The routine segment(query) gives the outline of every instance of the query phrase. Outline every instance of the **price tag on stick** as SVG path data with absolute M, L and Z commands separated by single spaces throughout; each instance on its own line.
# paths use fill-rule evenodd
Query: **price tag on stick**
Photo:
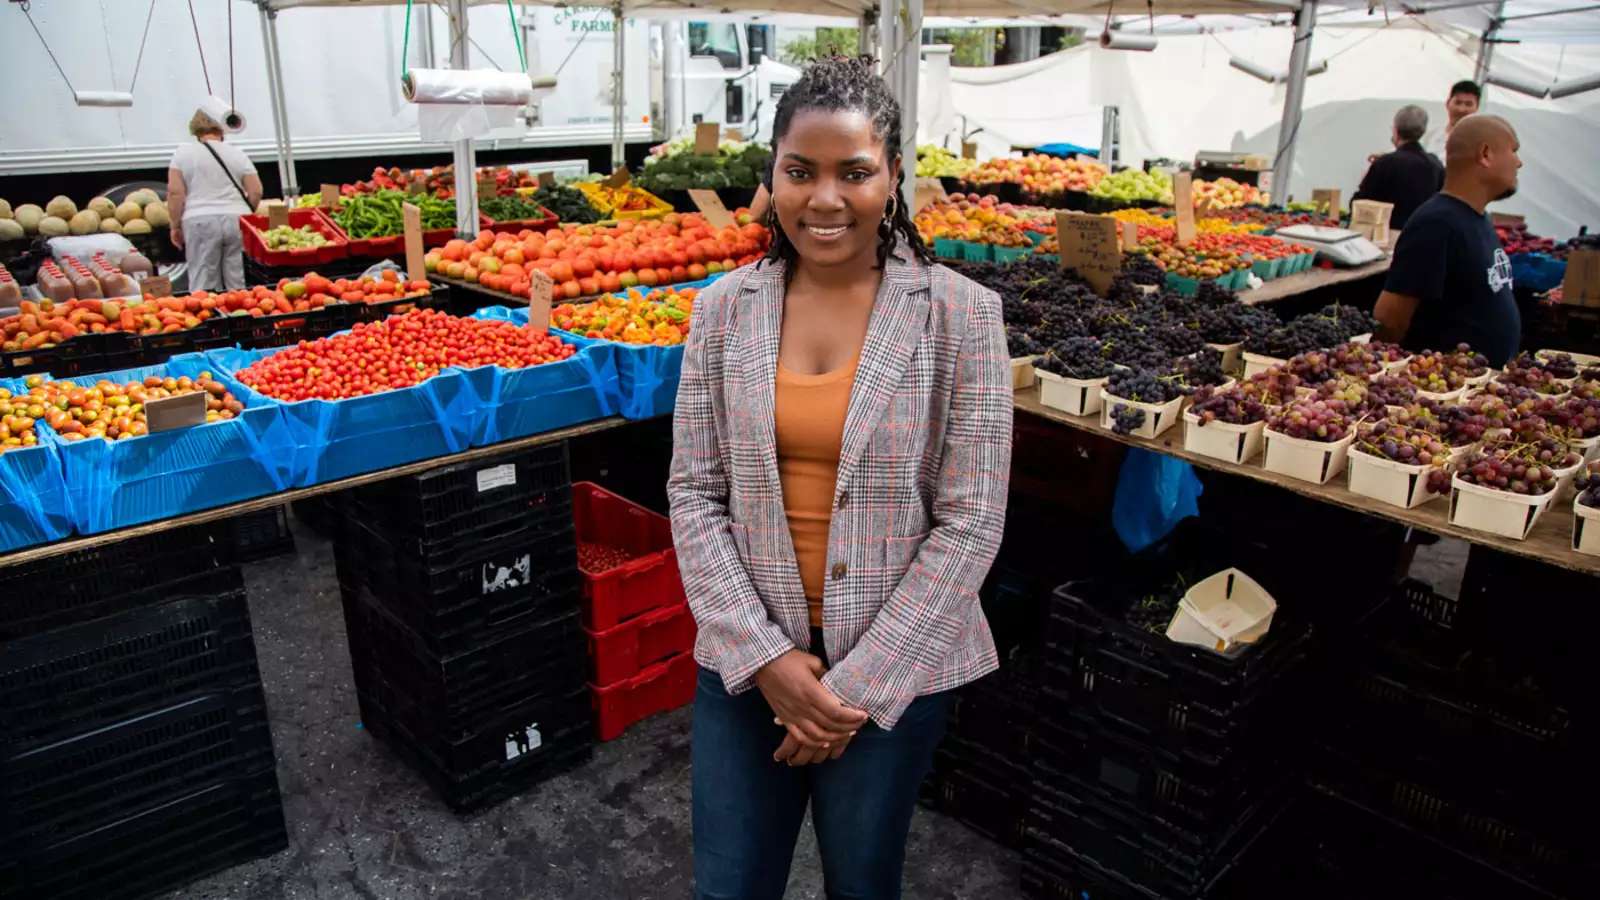
M 967 159 L 977 159 L 977 144 L 974 142 L 963 142 L 962 147 L 962 158 Z
M 535 269 L 531 274 L 529 314 L 528 327 L 538 333 L 548 333 L 552 306 L 553 280 L 545 271 Z
M 1106 295 L 1115 276 L 1120 272 L 1121 262 L 1118 221 L 1110 217 L 1068 212 L 1057 212 L 1057 229 L 1061 252 L 1061 267 L 1077 270 L 1100 295 Z
M 158 298 L 172 296 L 172 288 L 171 279 L 167 276 L 153 275 L 144 279 L 141 283 L 141 294 Z
M 690 189 L 688 193 L 692 201 L 711 226 L 719 229 L 735 225 L 736 221 L 734 217 L 725 207 L 720 198 L 714 190 L 704 189 Z
M 1341 210 L 1341 191 L 1337 189 L 1318 188 L 1312 191 L 1312 201 L 1318 212 L 1326 215 L 1331 218 L 1339 218 Z
M 281 201 L 274 200 L 265 204 L 269 230 L 289 225 L 289 211 L 286 205 Z
M 191 393 L 148 401 L 144 406 L 148 431 L 152 434 L 200 424 L 204 422 L 209 393 L 201 390 Z
M 338 184 L 324 183 L 320 185 L 319 202 L 319 206 L 324 209 L 332 209 L 336 207 L 341 196 L 341 191 Z
M 913 205 L 913 215 L 919 213 L 927 206 L 932 203 L 949 199 L 940 179 L 931 177 L 918 177 L 915 182 Z
M 1122 246 L 1125 251 L 1131 251 L 1135 250 L 1139 247 L 1138 228 L 1137 222 L 1125 221 L 1121 223 L 1121 234 Z
M 550 171 L 544 171 L 537 174 L 537 183 L 539 188 L 549 188 L 555 186 L 556 182 L 555 173 Z
M 402 204 L 405 254 L 409 280 L 426 281 L 427 275 L 425 267 L 420 209 L 410 202 Z
M 714 155 L 718 152 L 721 134 L 720 123 L 702 122 L 696 125 L 695 136 L 694 153 L 698 155 Z
M 619 188 L 629 183 L 630 177 L 628 170 L 624 167 L 619 167 L 603 182 L 607 187 L 614 188 Z
M 477 183 L 477 190 L 479 202 L 486 198 L 498 196 L 499 186 L 496 179 L 490 177 L 488 178 L 480 178 Z
M 1173 176 L 1173 191 L 1175 210 L 1177 245 L 1185 247 L 1192 243 L 1196 235 L 1196 227 L 1193 200 L 1193 182 L 1192 173 L 1180 172 Z

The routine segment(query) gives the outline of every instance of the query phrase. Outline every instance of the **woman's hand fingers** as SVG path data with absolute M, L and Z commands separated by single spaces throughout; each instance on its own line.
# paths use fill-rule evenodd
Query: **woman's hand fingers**
M 786 735 L 773 755 L 774 762 L 789 763 L 797 753 L 803 749 L 800 743 L 791 735 Z

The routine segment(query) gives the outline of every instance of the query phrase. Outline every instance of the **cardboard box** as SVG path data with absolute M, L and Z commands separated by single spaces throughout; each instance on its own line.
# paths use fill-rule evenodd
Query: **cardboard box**
M 1562 287 L 1564 304 L 1586 307 L 1600 307 L 1600 250 L 1592 249 L 1579 249 L 1571 252 L 1567 260 L 1567 266 Z

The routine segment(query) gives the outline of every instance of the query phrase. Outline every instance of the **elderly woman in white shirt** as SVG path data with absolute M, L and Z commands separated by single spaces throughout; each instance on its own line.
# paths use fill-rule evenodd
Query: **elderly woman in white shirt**
M 263 188 L 254 165 L 240 149 L 225 144 L 223 127 L 204 111 L 197 111 L 190 121 L 189 129 L 196 141 L 180 145 L 169 166 L 168 193 L 172 243 L 186 253 L 188 285 L 191 290 L 233 290 L 245 288 L 239 216 L 251 213 L 261 201 Z

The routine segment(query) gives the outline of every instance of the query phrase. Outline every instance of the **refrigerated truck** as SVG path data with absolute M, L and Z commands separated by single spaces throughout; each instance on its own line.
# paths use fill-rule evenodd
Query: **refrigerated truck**
M 0 91 L 0 178 L 164 169 L 194 110 L 209 93 L 231 99 L 247 120 L 244 131 L 227 139 L 250 154 L 264 174 L 272 171 L 276 155 L 263 36 L 266 21 L 246 3 L 196 3 L 193 26 L 185 4 L 99 3 L 95 0 L 53 0 L 32 5 L 33 20 L 66 77 L 58 74 L 45 48 L 13 4 L 0 5 L 0 54 L 12 72 L 28 72 L 26 89 Z M 415 107 L 401 98 L 402 48 L 411 67 L 442 67 L 449 58 L 450 29 L 443 13 L 419 3 L 407 41 L 402 6 L 310 7 L 281 11 L 276 22 L 289 132 L 296 162 L 365 157 L 380 165 L 393 158 L 448 152 L 450 145 L 419 140 Z M 772 59 L 781 30 L 778 26 L 718 17 L 715 21 L 629 19 L 624 26 L 623 114 L 625 143 L 640 146 L 690 132 L 695 122 L 715 120 L 758 140 L 769 136 L 776 99 L 799 72 Z M 505 7 L 475 5 L 469 10 L 470 60 L 473 67 L 520 68 L 516 38 L 522 37 L 530 72 L 558 75 L 555 92 L 519 114 L 516 124 L 478 140 L 479 152 L 529 150 L 546 159 L 562 149 L 593 158 L 613 141 L 613 17 L 609 7 L 517 7 L 515 35 Z M 79 90 L 130 90 L 135 102 L 128 108 L 78 108 L 65 79 Z M 136 83 L 132 83 L 147 14 L 150 28 Z M 227 6 L 235 6 L 231 67 L 228 55 Z

